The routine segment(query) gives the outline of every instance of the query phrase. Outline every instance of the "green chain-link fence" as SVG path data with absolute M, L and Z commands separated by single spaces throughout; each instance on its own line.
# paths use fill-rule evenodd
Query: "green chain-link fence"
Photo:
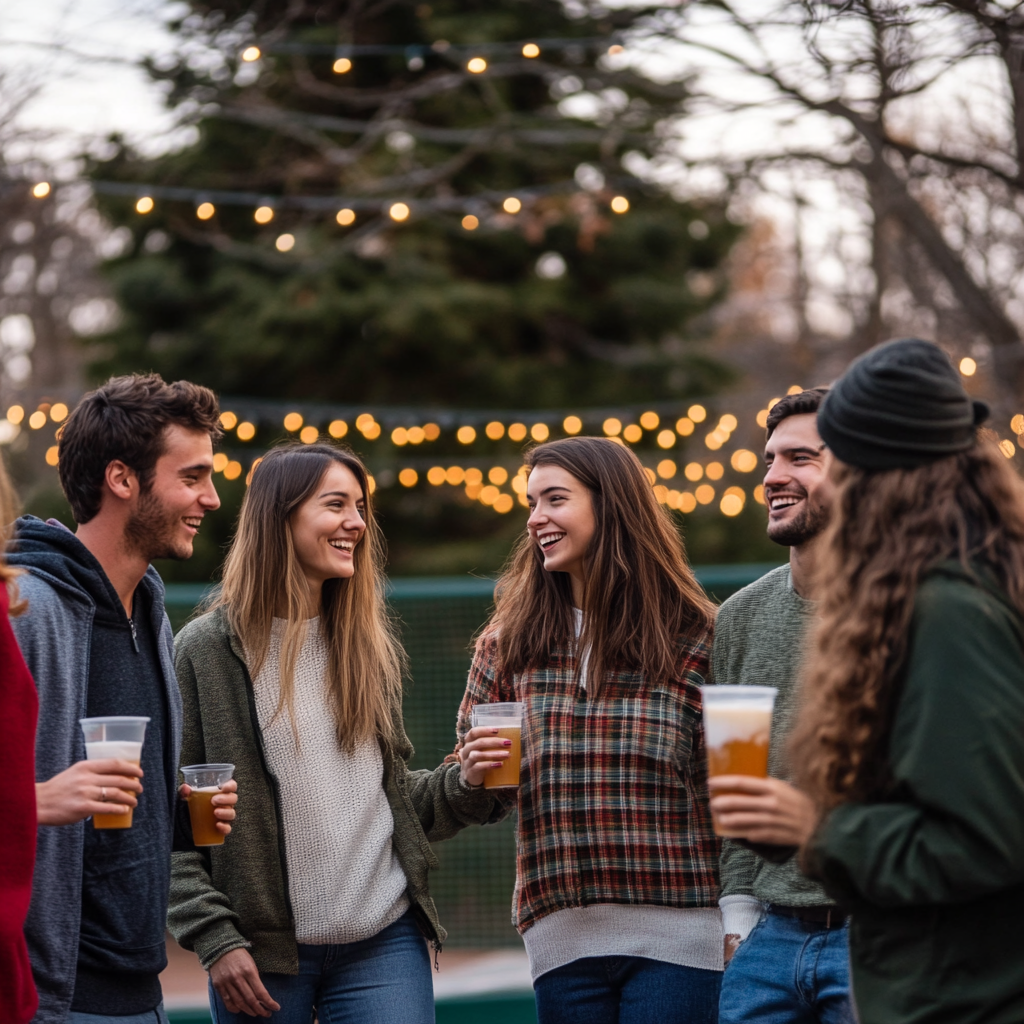
M 455 715 L 463 694 L 469 664 L 472 639 L 486 619 L 493 593 L 492 581 L 467 578 L 396 579 L 390 586 L 389 599 L 402 624 L 403 640 L 410 659 L 411 678 L 406 688 L 404 711 L 406 728 L 416 750 L 412 768 L 433 768 L 454 748 Z M 434 847 L 441 865 L 431 878 L 431 889 L 453 948 L 480 948 L 518 945 L 519 940 L 510 922 L 511 897 L 514 883 L 514 822 L 510 819 L 493 826 L 466 829 L 454 839 Z M 772 567 L 758 564 L 698 568 L 698 578 L 709 593 L 719 602 Z M 170 585 L 167 596 L 168 611 L 176 630 L 185 622 L 205 591 L 200 586 Z

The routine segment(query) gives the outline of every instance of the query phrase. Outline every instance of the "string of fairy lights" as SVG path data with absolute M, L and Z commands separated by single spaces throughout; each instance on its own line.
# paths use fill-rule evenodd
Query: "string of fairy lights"
M 228 398 L 220 418 L 227 450 L 214 454 L 214 472 L 233 482 L 244 476 L 247 484 L 265 449 L 285 436 L 309 445 L 322 440 L 345 441 L 365 456 L 372 470 L 371 489 L 396 486 L 406 489 L 449 489 L 502 515 L 526 504 L 527 471 L 519 456 L 524 445 L 583 434 L 598 435 L 637 450 L 659 503 L 684 514 L 715 506 L 726 517 L 735 517 L 745 509 L 748 499 L 764 505 L 763 487 L 749 478 L 762 464 L 756 451 L 730 444 L 741 425 L 738 416 L 728 412 L 712 416 L 707 405 L 695 402 L 684 409 L 667 406 L 643 409 L 589 410 L 578 413 L 548 410 L 529 413 L 381 408 L 371 412 L 354 407 L 314 404 L 286 406 L 282 402 Z M 41 402 L 31 411 L 21 404 L 11 405 L 0 425 L 0 443 L 10 444 L 22 430 L 58 429 L 71 412 L 66 401 Z M 1024 443 L 1024 414 L 1016 414 L 1008 424 L 1017 441 L 1000 439 L 999 448 L 1010 459 Z M 765 428 L 774 397 L 741 430 L 745 436 L 756 436 Z M 59 453 L 55 443 L 46 450 L 45 463 L 56 468 Z M 787 393 L 798 393 L 803 387 L 794 384 Z
M 706 405 L 694 403 L 685 408 L 594 410 L 572 413 L 545 411 L 526 414 L 445 410 L 428 413 L 407 409 L 360 410 L 323 404 L 287 407 L 277 402 L 226 398 L 220 422 L 225 432 L 224 449 L 214 456 L 214 472 L 231 481 L 249 477 L 266 447 L 284 435 L 307 444 L 329 439 L 349 443 L 363 453 L 374 472 L 370 487 L 433 488 L 454 490 L 502 515 L 526 504 L 526 470 L 519 454 L 522 446 L 564 436 L 597 434 L 637 450 L 659 502 L 684 514 L 716 504 L 724 516 L 738 516 L 750 498 L 763 504 L 762 486 L 728 482 L 727 474 L 743 478 L 757 469 L 761 460 L 754 451 L 739 446 L 725 452 L 740 422 L 731 412 L 713 418 Z M 9 443 L 23 430 L 59 429 L 70 413 L 67 402 L 41 402 L 33 410 L 13 404 L 0 424 L 3 442 Z M 59 455 L 55 443 L 45 453 L 46 464 L 56 467 Z M 754 419 L 763 428 L 772 401 Z M 700 443 L 706 456 L 689 450 Z M 466 456 L 452 455 L 465 448 Z
M 578 193 L 585 191 L 573 180 L 546 185 L 520 188 L 513 191 L 486 191 L 466 196 L 439 196 L 427 198 L 376 198 L 290 195 L 273 197 L 251 192 L 102 181 L 93 181 L 89 184 L 96 193 L 134 198 L 136 214 L 144 217 L 156 211 L 158 201 L 192 204 L 197 220 L 207 222 L 215 218 L 219 205 L 252 207 L 254 222 L 261 227 L 270 226 L 281 211 L 290 210 L 333 214 L 335 222 L 342 228 L 349 228 L 368 216 L 386 217 L 396 224 L 402 224 L 423 216 L 440 213 L 461 214 L 461 227 L 474 232 L 492 213 L 505 216 L 498 226 L 508 226 L 515 217 L 539 200 L 553 195 Z M 630 178 L 616 180 L 614 188 L 605 188 L 596 198 L 614 214 L 621 215 L 630 211 L 630 199 L 621 192 L 641 185 L 638 180 Z M 276 237 L 275 246 L 279 252 L 290 252 L 296 244 L 295 234 L 285 231 Z M 53 189 L 49 182 L 38 182 L 32 188 L 32 195 L 40 200 L 48 197 Z
M 280 212 L 291 210 L 332 214 L 338 225 L 347 229 L 368 216 L 386 217 L 398 224 L 436 213 L 461 214 L 461 226 L 469 232 L 478 229 L 490 213 L 506 215 L 505 221 L 490 219 L 500 227 L 539 199 L 561 193 L 578 193 L 584 190 L 574 180 L 518 189 L 511 192 L 483 192 L 466 196 L 407 197 L 375 198 L 313 195 L 272 196 L 255 192 L 93 180 L 89 184 L 96 193 L 133 198 L 136 213 L 144 217 L 156 211 L 158 202 L 189 203 L 198 221 L 213 221 L 220 206 L 249 206 L 256 225 L 269 226 Z M 333 56 L 332 73 L 342 76 L 351 73 L 357 60 L 401 53 L 412 71 L 422 70 L 429 55 L 463 66 L 468 77 L 485 75 L 489 69 L 488 57 L 516 57 L 531 63 L 547 53 L 613 55 L 625 52 L 617 34 L 602 37 L 538 39 L 460 44 L 441 39 L 430 43 L 390 44 L 317 44 L 270 40 L 248 45 L 237 55 L 243 64 L 256 64 L 267 54 L 300 54 Z M 630 199 L 623 193 L 643 186 L 633 177 L 622 177 L 600 189 L 599 201 L 615 214 L 625 214 L 630 208 Z M 274 239 L 279 252 L 289 252 L 296 246 L 295 234 L 285 230 Z M 32 196 L 44 200 L 54 191 L 51 181 L 38 181 L 31 186 Z M 346 122 L 349 130 L 368 131 L 370 122 Z

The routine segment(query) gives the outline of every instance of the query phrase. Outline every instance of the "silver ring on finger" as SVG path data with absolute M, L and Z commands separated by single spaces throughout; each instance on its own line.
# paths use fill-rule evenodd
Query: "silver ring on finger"
M 101 786 L 101 791 L 100 802 L 106 802 L 106 788 Z

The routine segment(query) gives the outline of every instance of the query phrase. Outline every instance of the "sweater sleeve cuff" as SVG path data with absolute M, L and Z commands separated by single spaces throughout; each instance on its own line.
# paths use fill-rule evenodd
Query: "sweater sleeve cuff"
M 760 901 L 752 896 L 744 895 L 731 895 L 722 897 L 719 902 L 723 920 L 723 930 L 726 935 L 737 935 L 740 941 L 745 940 L 753 928 L 759 921 L 763 913 L 763 907 Z
M 250 948 L 251 944 L 238 931 L 232 922 L 225 920 L 206 930 L 194 942 L 194 950 L 198 957 L 203 968 L 208 971 L 212 965 L 224 955 L 232 950 L 239 948 Z
M 463 783 L 459 764 L 449 765 L 444 778 L 445 795 L 456 816 L 466 824 L 484 824 L 499 820 L 503 815 L 503 810 L 492 792 L 482 787 L 469 787 Z

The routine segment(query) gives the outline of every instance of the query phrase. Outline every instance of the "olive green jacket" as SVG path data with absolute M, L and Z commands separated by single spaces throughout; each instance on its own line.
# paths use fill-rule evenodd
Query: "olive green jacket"
M 899 679 L 887 759 L 893 785 L 885 801 L 841 805 L 828 816 L 814 841 L 812 859 L 829 892 L 850 909 L 852 986 L 861 1024 L 1021 1024 L 1024 1014 L 1024 623 L 1005 595 L 982 571 L 972 573 L 949 561 L 924 579 L 915 598 L 906 662 Z
M 205 969 L 231 949 L 248 947 L 260 972 L 298 973 L 298 953 L 290 901 L 277 781 L 266 762 L 250 678 L 239 641 L 230 628 L 222 609 L 193 620 L 176 639 L 176 670 L 185 710 L 181 764 L 234 763 L 239 796 L 236 821 L 224 845 L 173 854 L 168 928 L 181 946 L 196 952 Z M 406 875 L 411 909 L 426 937 L 437 946 L 446 938 L 428 889 L 428 871 L 438 866 L 429 842 L 450 838 L 467 825 L 484 823 L 500 814 L 495 800 L 483 790 L 468 790 L 460 784 L 458 764 L 443 764 L 433 771 L 409 771 L 407 763 L 414 752 L 402 726 L 401 707 L 394 708 L 397 743 L 383 749 L 385 790 L 394 818 L 393 848 Z

